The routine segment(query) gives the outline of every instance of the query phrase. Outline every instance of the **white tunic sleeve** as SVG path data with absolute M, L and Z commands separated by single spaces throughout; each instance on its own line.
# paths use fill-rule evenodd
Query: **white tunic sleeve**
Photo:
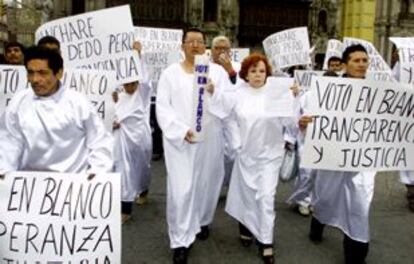
M 86 146 L 88 149 L 88 157 L 87 159 L 89 167 L 87 171 L 92 173 L 103 172 L 108 172 L 112 171 L 113 165 L 112 149 L 113 147 L 113 139 L 111 135 L 106 130 L 101 119 L 98 116 L 96 112 L 87 101 L 86 117 L 83 122 L 86 130 Z
M 0 174 L 4 174 L 8 172 L 15 171 L 19 169 L 24 147 L 21 133 L 17 127 L 16 117 L 7 110 L 0 118 Z
M 172 99 L 172 95 L 173 85 L 177 85 L 177 81 L 178 77 L 174 76 L 174 72 L 172 68 L 167 68 L 161 75 L 158 85 L 157 91 L 156 102 L 156 112 L 157 120 L 163 132 L 164 137 L 172 143 L 177 146 L 182 146 L 186 134 L 190 127 L 181 120 L 173 107 L 171 103 Z

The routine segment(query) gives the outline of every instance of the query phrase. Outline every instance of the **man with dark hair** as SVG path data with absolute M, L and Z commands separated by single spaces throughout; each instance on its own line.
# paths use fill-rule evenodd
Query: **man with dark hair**
M 108 172 L 112 170 L 112 137 L 105 129 L 101 119 L 97 115 L 96 111 L 84 96 L 74 90 L 64 87 L 60 82 L 63 72 L 63 61 L 60 55 L 53 51 L 37 47 L 32 47 L 27 50 L 25 58 L 25 64 L 27 71 L 27 77 L 32 89 L 26 89 L 16 93 L 0 119 L 0 175 L 4 176 L 8 172 L 19 170 L 48 171 L 79 173 L 85 172 L 92 176 L 99 172 Z
M 324 226 L 327 225 L 335 226 L 343 231 L 344 235 L 343 245 L 346 264 L 363 264 L 368 253 L 369 245 L 369 211 L 373 196 L 374 190 L 375 176 L 376 172 L 355 172 L 320 170 L 315 170 L 315 176 L 313 202 L 314 208 L 314 212 L 311 222 L 309 238 L 315 242 L 321 242 Z M 344 51 L 342 60 L 344 64 L 344 69 L 345 73 L 343 77 L 352 78 L 364 79 L 369 65 L 368 53 L 362 45 L 355 45 L 349 47 Z M 304 131 L 308 124 L 312 121 L 312 117 L 304 115 L 299 119 L 299 127 Z
M 328 59 L 328 71 L 335 72 L 340 72 L 342 69 L 342 63 L 341 58 L 334 56 L 333 56 Z
M 195 75 L 195 56 L 204 54 L 206 48 L 204 34 L 198 29 L 191 29 L 184 32 L 182 46 L 185 57 L 184 61 L 170 65 L 161 75 L 158 86 L 156 108 L 158 122 L 163 132 L 165 158 L 167 173 L 167 221 L 171 247 L 174 251 L 173 263 L 187 263 L 187 251 L 196 238 L 202 240 L 208 239 L 209 229 L 208 225 L 212 222 L 219 196 L 224 174 L 223 149 L 222 129 L 220 120 L 206 110 L 204 127 L 206 136 L 202 142 L 195 142 L 193 132 L 191 128 L 193 104 L 193 87 Z M 211 63 L 209 67 L 209 77 L 219 91 L 227 81 L 226 72 L 218 65 Z M 209 105 L 209 98 L 205 95 L 206 104 Z
M 38 46 L 58 52 L 59 54 L 61 53 L 60 46 L 60 42 L 55 37 L 51 36 L 44 36 L 39 40 L 37 44 Z
M 24 54 L 25 50 L 24 46 L 20 43 L 15 41 L 16 42 L 10 42 L 5 45 L 5 53 L 4 55 L 6 64 L 17 65 L 23 65 L 24 59 Z

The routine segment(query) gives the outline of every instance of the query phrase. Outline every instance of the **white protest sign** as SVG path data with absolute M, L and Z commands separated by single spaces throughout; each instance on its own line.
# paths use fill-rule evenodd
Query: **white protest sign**
M 369 79 L 383 81 L 392 81 L 394 80 L 391 68 L 389 66 L 382 57 L 376 49 L 373 44 L 367 41 L 361 39 L 351 38 L 345 37 L 343 42 L 344 46 L 344 51 L 348 47 L 352 45 L 360 44 L 366 48 L 369 58 L 369 66 L 366 78 Z
M 153 85 L 153 93 L 156 94 L 157 83 L 163 70 L 173 63 L 179 62 L 181 59 L 180 54 L 183 31 L 176 29 L 155 28 L 147 27 L 134 27 L 134 38 L 142 44 L 142 52 L 141 60 L 148 70 L 149 78 Z
M 403 48 L 414 48 L 414 38 L 412 37 L 390 37 L 389 39 L 396 45 L 398 49 Z
M 264 106 L 266 113 L 272 116 L 283 117 L 290 117 L 294 115 L 294 105 L 295 99 L 290 89 L 294 82 L 294 78 L 280 77 L 268 77 L 266 81 L 265 90 L 266 97 Z
M 407 83 L 413 85 L 414 85 L 414 38 L 411 37 L 399 38 L 394 37 L 389 39 L 395 44 L 398 49 L 399 59 L 399 63 L 397 64 L 399 68 L 397 70 L 399 74 L 399 81 L 403 83 Z
M 308 168 L 346 171 L 376 171 L 399 170 L 414 170 L 414 163 L 410 161 L 414 154 L 414 89 L 407 85 L 388 82 L 347 78 L 338 78 L 316 77 L 311 81 L 313 87 L 310 91 L 310 113 L 315 115 L 314 120 L 307 128 L 303 157 L 300 165 Z
M 98 174 L 93 180 L 87 181 L 87 174 L 78 174 L 43 172 L 14 172 L 6 175 L 5 179 L 0 182 L 0 254 L 2 263 L 108 263 L 121 263 L 120 193 L 120 174 Z
M 241 63 L 250 53 L 250 49 L 248 48 L 231 48 L 230 51 L 230 58 L 232 62 Z M 211 57 L 211 49 L 206 49 L 206 50 L 205 54 Z
M 330 39 L 327 44 L 327 50 L 325 56 L 323 67 L 323 70 L 328 70 L 328 62 L 329 58 L 333 57 L 337 57 L 341 59 L 344 48 L 342 42 L 338 40 L 334 39 Z
M 27 74 L 26 70 L 24 66 L 6 65 L 0 65 L 0 116 L 5 110 L 5 109 L 16 92 L 17 92 L 28 87 Z
M 206 85 L 208 80 L 209 72 L 209 57 L 206 55 L 195 55 L 194 70 L 193 96 L 192 126 L 191 129 L 194 134 L 193 140 L 197 142 L 203 141 L 204 137 L 204 132 L 205 114 L 207 110 L 206 97 Z
M 65 65 L 65 68 L 81 68 L 99 70 L 112 70 L 116 72 L 117 79 L 123 83 L 132 82 L 141 78 L 142 72 L 138 55 L 136 51 L 132 51 L 132 47 L 134 39 L 132 19 L 129 6 L 125 5 L 86 13 L 79 15 L 58 19 L 44 24 L 36 30 L 36 41 L 44 36 L 49 35 L 56 37 L 61 42 L 61 50 Z M 110 21 L 116 21 L 116 23 L 110 23 Z
M 282 31 L 269 36 L 263 41 L 263 45 L 266 55 L 269 59 L 275 69 L 280 69 L 295 65 L 306 65 L 311 64 L 309 39 L 308 34 L 307 27 L 300 27 Z
M 400 77 L 399 81 L 403 83 L 407 83 L 412 85 L 413 87 L 414 83 L 414 48 L 402 48 L 400 49 L 399 50 L 399 55 Z
M 242 62 L 250 53 L 250 49 L 248 48 L 232 48 L 230 52 L 231 61 L 233 62 L 242 63 Z
M 303 90 L 309 90 L 311 87 L 311 82 L 313 77 L 318 76 L 322 76 L 325 72 L 326 71 L 321 71 L 303 70 L 296 70 L 294 71 L 294 75 L 295 83 Z
M 77 69 L 69 69 L 64 72 L 64 75 L 61 81 L 68 89 L 72 89 L 84 94 L 96 109 L 99 117 L 103 120 L 105 126 L 108 131 L 112 131 L 112 127 L 115 114 L 115 109 L 112 97 L 112 93 L 117 87 L 115 71 L 101 71 Z
M 169 52 L 175 52 L 181 50 L 183 30 L 177 29 L 154 28 L 148 27 L 134 27 L 134 38 L 142 44 L 142 53 L 151 52 L 162 52 L 160 51 Z

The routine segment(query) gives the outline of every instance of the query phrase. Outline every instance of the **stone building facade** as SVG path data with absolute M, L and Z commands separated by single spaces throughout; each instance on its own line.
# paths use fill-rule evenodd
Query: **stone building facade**
M 404 37 L 414 37 L 414 0 L 377 0 L 376 12 L 375 35 L 375 40 L 374 42 L 377 48 L 387 61 L 390 62 L 391 58 L 392 43 L 390 42 L 388 38 L 393 36 Z
M 308 25 L 308 21 L 309 7 L 312 1 L 308 0 L 257 0 L 253 1 L 249 0 L 105 0 L 66 0 L 62 1 L 55 1 L 55 11 L 56 17 L 65 16 L 72 14 L 77 14 L 106 7 L 128 4 L 131 6 L 131 10 L 135 25 L 158 27 L 177 28 L 199 27 L 206 31 L 209 40 L 220 33 L 229 36 L 235 46 L 239 46 L 255 48 L 261 48 L 261 43 L 263 39 L 272 33 L 293 27 Z

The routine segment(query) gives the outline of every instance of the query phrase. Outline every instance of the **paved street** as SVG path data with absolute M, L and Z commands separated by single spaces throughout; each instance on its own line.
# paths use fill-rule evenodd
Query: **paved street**
M 377 176 L 374 200 L 371 210 L 371 237 L 370 250 L 367 262 L 371 264 L 410 264 L 414 263 L 414 214 L 408 211 L 405 198 L 405 186 L 399 183 L 396 173 L 383 173 Z M 167 232 L 167 226 L 165 216 L 165 184 L 166 180 L 165 169 L 163 161 L 153 162 L 152 173 L 152 184 L 150 194 L 150 203 L 144 206 L 135 205 L 132 220 L 123 226 L 123 264 L 163 263 L 171 263 L 171 254 Z M 291 185 L 280 183 L 278 189 L 276 203 L 277 216 L 276 221 L 276 244 L 275 259 L 278 264 L 319 264 L 323 263 L 332 264 L 343 264 L 342 243 L 342 234 L 334 228 L 326 228 L 324 235 L 324 241 L 318 245 L 312 244 L 307 237 L 310 218 L 302 217 L 292 209 L 284 202 L 290 193 Z M 240 245 L 238 238 L 238 229 L 235 221 L 223 211 L 225 199 L 221 198 L 217 210 L 215 220 L 211 228 L 211 234 L 208 240 L 203 242 L 198 241 L 194 244 L 189 256 L 189 263 L 203 264 L 212 263 L 261 263 L 256 246 L 252 245 L 247 250 Z

